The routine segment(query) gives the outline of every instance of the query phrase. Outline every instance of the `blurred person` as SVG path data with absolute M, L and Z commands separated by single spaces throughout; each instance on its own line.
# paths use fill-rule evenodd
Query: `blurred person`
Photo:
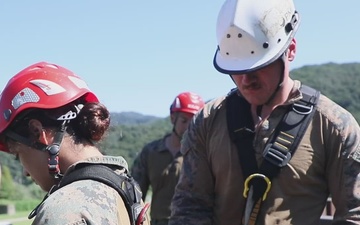
M 218 225 L 222 224 L 231 225 L 245 224 L 270 225 L 278 224 L 285 225 L 318 225 L 329 194 L 336 209 L 332 224 L 360 224 L 360 135 L 359 126 L 351 114 L 318 91 L 290 77 L 290 62 L 294 60 L 296 53 L 296 43 L 294 36 L 299 26 L 300 18 L 292 0 L 225 0 L 218 16 L 217 27 L 218 46 L 212 63 L 219 72 L 230 76 L 237 87 L 224 96 L 207 103 L 190 125 L 182 141 L 183 166 L 172 202 L 170 225 Z M 289 135 L 295 127 L 299 132 L 295 136 Z M 245 125 L 231 130 L 235 123 Z M 303 134 L 301 139 L 296 139 L 299 134 Z
M 183 135 L 194 115 L 203 107 L 204 103 L 203 99 L 197 94 L 189 92 L 182 92 L 176 96 L 170 107 L 170 119 L 173 126 L 171 133 L 167 134 L 162 138 L 151 142 L 145 145 L 134 161 L 131 174 L 139 184 L 142 192 L 144 202 L 149 188 L 151 185 L 152 194 L 150 215 L 151 217 L 151 225 L 167 225 L 170 214 L 170 205 L 174 190 L 177 183 L 182 163 L 182 156 L 180 152 L 181 140 Z
M 108 110 L 89 89 L 84 80 L 69 70 L 60 66 L 45 62 L 39 62 L 24 69 L 10 79 L 2 92 L 0 100 L 0 110 L 2 115 L 0 119 L 0 150 L 13 154 L 19 159 L 24 169 L 43 190 L 48 192 L 43 201 L 28 217 L 34 219 L 33 224 L 49 225 L 72 224 L 114 225 L 115 224 L 127 225 L 136 223 L 129 215 L 126 203 L 118 191 L 102 182 L 92 179 L 68 180 L 81 171 L 86 170 L 88 174 L 95 173 L 105 170 L 104 176 L 114 176 L 120 184 L 120 178 L 127 177 L 128 164 L 123 157 L 104 156 L 95 144 L 102 139 L 110 124 L 110 114 Z

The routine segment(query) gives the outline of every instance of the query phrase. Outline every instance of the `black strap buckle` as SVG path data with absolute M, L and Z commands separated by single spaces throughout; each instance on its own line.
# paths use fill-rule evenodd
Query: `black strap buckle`
M 278 166 L 279 167 L 284 167 L 289 162 L 291 158 L 291 154 L 290 152 L 285 150 L 281 150 L 280 148 L 276 148 L 276 145 L 269 143 L 265 148 L 263 153 L 263 157 L 268 161 L 274 165 Z

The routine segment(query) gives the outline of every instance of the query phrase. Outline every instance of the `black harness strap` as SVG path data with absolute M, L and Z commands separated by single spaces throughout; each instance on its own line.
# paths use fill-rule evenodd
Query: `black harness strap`
M 142 194 L 138 185 L 134 179 L 130 175 L 126 174 L 119 174 L 115 173 L 112 169 L 105 165 L 85 163 L 77 165 L 74 170 L 64 176 L 61 180 L 58 186 L 54 186 L 51 190 L 45 197 L 43 201 L 50 195 L 61 188 L 73 182 L 81 180 L 94 180 L 105 184 L 114 189 L 119 193 L 125 204 L 132 225 L 136 225 L 144 223 L 145 218 L 144 214 L 148 208 L 148 205 L 142 205 L 141 198 Z M 35 216 L 37 209 L 40 205 L 29 215 L 29 218 Z
M 258 170 L 257 162 L 255 156 L 253 149 L 253 140 L 255 132 L 254 129 L 254 124 L 251 113 L 250 105 L 244 98 L 237 96 L 237 90 L 233 89 L 227 97 L 227 121 L 229 132 L 230 137 L 240 151 L 238 155 L 241 162 L 243 157 L 247 163 L 241 163 L 240 164 L 244 177 L 248 177 L 256 171 Z
M 246 100 L 232 91 L 227 98 L 227 119 L 228 127 L 231 139 L 236 144 L 241 167 L 245 178 L 244 185 L 244 196 L 247 200 L 244 215 L 243 224 L 255 224 L 262 202 L 267 198 L 267 193 L 271 187 L 271 180 L 279 173 L 281 168 L 286 166 L 295 152 L 300 141 L 308 126 L 315 111 L 314 108 L 317 103 L 320 92 L 302 84 L 301 90 L 303 97 L 301 100 L 289 106 L 288 112 L 284 114 L 273 135 L 269 140 L 263 152 L 264 160 L 258 169 L 253 146 L 254 130 L 254 126 L 251 114 L 250 105 Z

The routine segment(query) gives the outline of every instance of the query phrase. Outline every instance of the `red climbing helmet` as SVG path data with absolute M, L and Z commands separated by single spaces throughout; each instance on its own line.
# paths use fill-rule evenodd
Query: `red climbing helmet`
M 177 112 L 184 112 L 188 113 L 195 114 L 204 106 L 204 102 L 202 98 L 197 94 L 190 92 L 183 92 L 176 96 L 176 97 L 170 107 L 170 113 Z
M 84 103 L 89 102 L 98 102 L 98 98 L 90 90 L 84 81 L 78 76 L 69 70 L 57 65 L 44 62 L 39 62 L 24 69 L 10 79 L 0 95 L 0 135 L 10 125 L 19 114 L 25 110 L 32 108 L 45 109 L 52 109 L 60 107 L 72 102 L 82 97 Z M 7 147 L 0 140 L 0 151 L 8 151 Z

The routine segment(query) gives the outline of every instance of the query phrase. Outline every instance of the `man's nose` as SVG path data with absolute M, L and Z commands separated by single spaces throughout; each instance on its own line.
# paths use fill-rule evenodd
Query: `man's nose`
M 257 80 L 257 76 L 255 74 L 251 73 L 249 74 L 247 74 L 241 75 L 242 83 L 246 85 L 249 84 L 250 84 L 255 81 Z

